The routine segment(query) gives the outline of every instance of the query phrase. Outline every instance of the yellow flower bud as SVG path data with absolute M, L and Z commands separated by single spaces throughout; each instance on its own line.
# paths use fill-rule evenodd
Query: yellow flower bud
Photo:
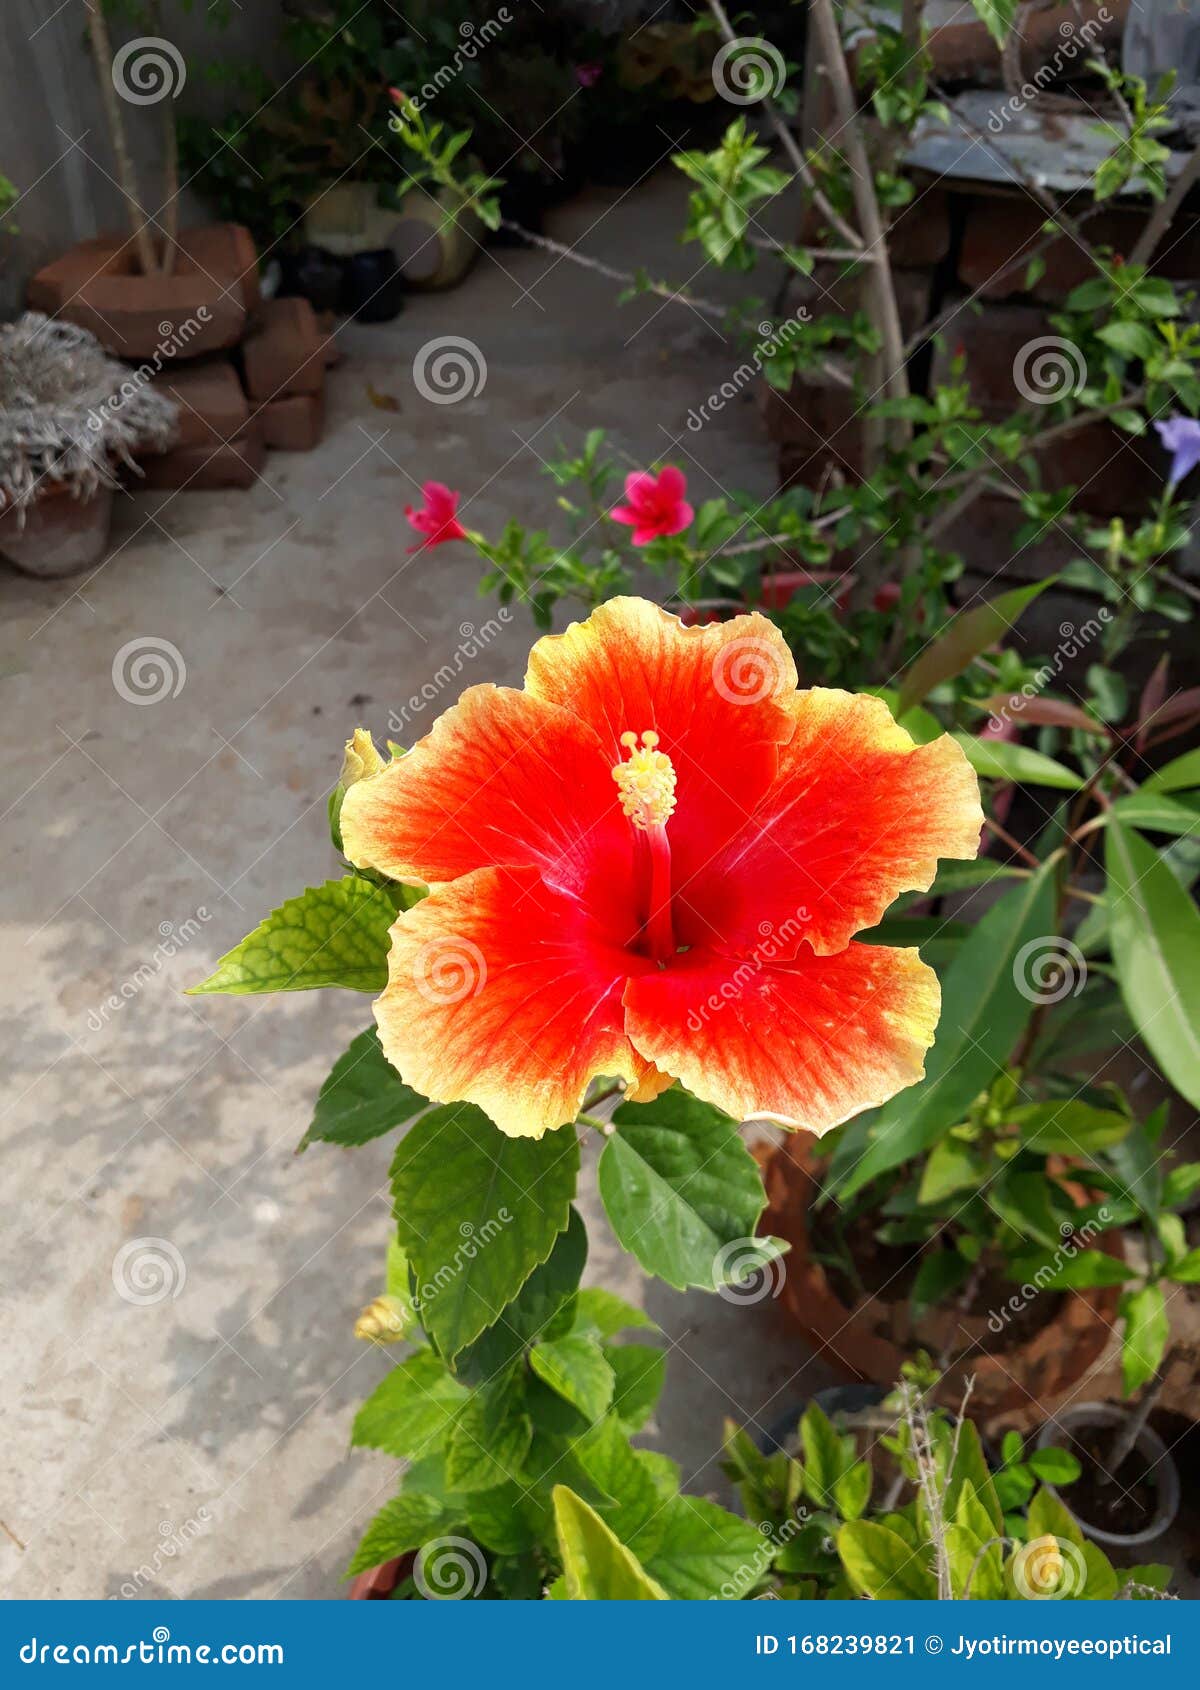
M 400 1342 L 406 1335 L 406 1312 L 404 1304 L 397 1297 L 382 1294 L 365 1307 L 356 1321 L 354 1328 L 355 1338 L 382 1344 Z
M 1063 1575 L 1065 1565 L 1058 1539 L 1052 1535 L 1045 1535 L 1029 1541 L 1023 1559 L 1026 1579 L 1034 1593 L 1041 1595 L 1048 1594 L 1056 1589 Z
M 369 732 L 362 728 L 356 728 L 352 737 L 346 742 L 343 762 L 339 783 L 343 790 L 360 780 L 376 774 L 385 764 L 377 749 Z

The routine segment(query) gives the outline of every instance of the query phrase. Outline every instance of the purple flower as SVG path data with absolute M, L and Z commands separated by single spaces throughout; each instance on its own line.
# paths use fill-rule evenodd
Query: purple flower
M 1188 417 L 1176 416 L 1164 422 L 1159 421 L 1155 423 L 1163 445 L 1173 455 L 1168 484 L 1173 488 L 1188 475 L 1200 461 L 1200 421 Z

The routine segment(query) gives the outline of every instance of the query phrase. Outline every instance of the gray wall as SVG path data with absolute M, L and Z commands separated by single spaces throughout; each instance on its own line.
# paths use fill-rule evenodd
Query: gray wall
M 123 203 L 112 181 L 115 170 L 92 61 L 85 39 L 85 8 L 82 0 L 0 0 L 0 169 L 23 194 L 11 215 L 19 233 L 0 235 L 0 317 L 19 310 L 27 277 L 74 241 L 108 229 L 126 228 Z M 267 64 L 273 59 L 281 0 L 245 0 L 227 30 L 215 30 L 205 20 L 205 0 L 197 0 L 189 15 L 176 0 L 163 0 L 163 34 L 181 51 L 188 72 L 180 101 L 185 110 L 219 114 L 223 95 L 204 79 L 205 64 L 217 58 L 250 55 Z M 125 104 L 123 110 L 147 208 L 154 213 L 161 205 L 161 110 L 158 105 L 140 108 Z M 113 24 L 114 48 L 133 33 L 127 26 Z M 184 217 L 200 215 L 198 203 L 184 195 Z

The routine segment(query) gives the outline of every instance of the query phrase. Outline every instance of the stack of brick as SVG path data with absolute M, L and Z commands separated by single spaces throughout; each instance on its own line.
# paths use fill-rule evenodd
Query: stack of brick
M 137 379 L 155 381 L 178 406 L 178 437 L 170 450 L 141 461 L 145 487 L 193 490 L 251 486 L 263 470 L 267 449 L 309 450 L 320 441 L 324 416 L 324 383 L 330 343 L 306 299 L 261 300 L 253 241 L 244 227 L 220 223 L 181 234 L 171 275 L 146 276 L 137 271 L 130 242 L 112 236 L 81 244 L 35 276 L 28 287 L 29 306 L 89 328 L 107 349 L 136 367 Z

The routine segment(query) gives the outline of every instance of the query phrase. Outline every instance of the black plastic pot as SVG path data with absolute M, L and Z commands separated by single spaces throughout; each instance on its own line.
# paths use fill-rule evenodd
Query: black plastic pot
M 1144 1425 L 1132 1447 L 1147 1464 L 1148 1471 L 1153 1473 L 1156 1496 L 1155 1512 L 1149 1523 L 1138 1531 L 1123 1532 L 1096 1525 L 1075 1507 L 1070 1489 L 1064 1494 L 1055 1493 L 1089 1537 L 1102 1544 L 1118 1548 L 1133 1548 L 1153 1542 L 1168 1530 L 1179 1511 L 1182 1495 L 1179 1470 L 1164 1441 L 1152 1427 Z M 1063 1408 L 1041 1428 L 1037 1440 L 1037 1448 L 1067 1445 L 1073 1438 L 1090 1430 L 1101 1429 L 1109 1441 L 1114 1440 L 1122 1426 L 1128 1423 L 1130 1411 L 1121 1405 L 1110 1403 L 1083 1403 Z
M 830 1420 L 840 1413 L 850 1415 L 857 1414 L 878 1406 L 890 1393 L 888 1388 L 869 1383 L 849 1383 L 825 1388 L 777 1418 L 759 1440 L 764 1453 L 769 1454 L 788 1449 L 789 1444 L 793 1444 L 801 1416 L 810 1401 L 815 1403 Z
M 344 285 L 343 260 L 316 246 L 307 246 L 296 250 L 279 254 L 280 278 L 278 297 L 296 296 L 307 298 L 316 311 L 338 310 Z
M 402 310 L 405 285 L 394 251 L 389 247 L 354 254 L 346 259 L 341 299 L 341 309 L 362 323 L 390 321 Z

